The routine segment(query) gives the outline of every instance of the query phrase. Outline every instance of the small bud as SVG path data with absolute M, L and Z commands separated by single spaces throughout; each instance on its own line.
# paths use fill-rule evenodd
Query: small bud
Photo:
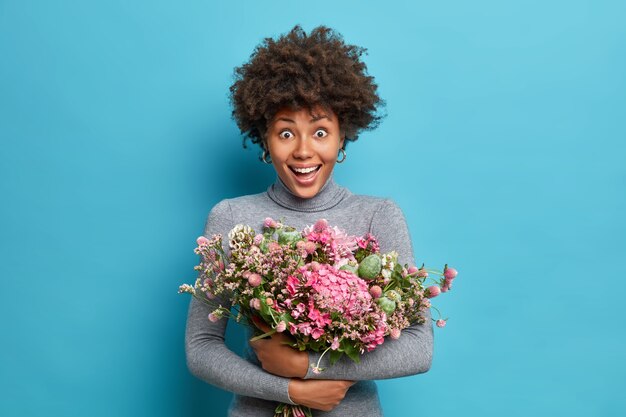
M 308 241 L 307 240 L 304 247 L 307 253 L 307 254 L 311 254 L 315 252 L 316 248 L 316 244 L 314 242 Z
M 247 278 L 250 285 L 250 286 L 254 287 L 258 287 L 261 283 L 262 279 L 260 275 L 256 273 L 251 273 Z
M 250 301 L 250 307 L 254 309 L 259 310 L 261 309 L 261 304 L 259 299 L 257 298 L 252 298 Z
M 434 285 L 427 288 L 427 292 L 425 295 L 429 298 L 433 298 L 439 295 L 441 291 L 440 287 L 438 285 Z
M 446 267 L 444 271 L 444 277 L 449 280 L 450 280 L 454 279 L 457 275 L 458 273 L 456 269 L 452 268 L 448 268 Z
M 324 230 L 328 227 L 328 223 L 326 219 L 319 219 L 315 224 L 313 228 L 315 232 L 320 232 Z
M 206 246 L 209 244 L 209 240 L 205 237 L 203 236 L 201 236 L 197 238 L 197 242 L 198 246 Z
M 382 289 L 380 286 L 376 285 L 372 286 L 369 291 L 372 296 L 372 297 L 376 299 L 381 297 L 382 293 Z
M 264 221 L 264 226 L 268 228 L 276 228 L 277 224 L 277 222 L 271 218 L 269 217 L 267 217 Z

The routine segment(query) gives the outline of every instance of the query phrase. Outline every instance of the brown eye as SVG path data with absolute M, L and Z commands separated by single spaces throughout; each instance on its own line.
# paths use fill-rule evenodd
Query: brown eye
M 289 139 L 293 136 L 292 133 L 286 130 L 279 133 L 279 137 L 283 139 Z M 284 136 L 284 134 L 290 135 L 288 136 Z
M 318 129 L 315 133 L 315 137 L 318 138 L 322 138 L 327 136 L 329 134 L 323 129 Z M 320 134 L 321 132 L 321 136 Z

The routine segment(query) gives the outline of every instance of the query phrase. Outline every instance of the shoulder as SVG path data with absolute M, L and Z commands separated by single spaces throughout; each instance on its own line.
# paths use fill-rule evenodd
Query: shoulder
M 252 194 L 240 196 L 223 200 L 219 203 L 226 202 L 233 210 L 237 210 L 252 206 L 268 201 L 267 192 L 262 192 L 260 193 Z
M 403 216 L 403 213 L 399 205 L 392 199 L 387 197 L 353 194 L 351 197 L 351 204 L 355 205 L 360 212 L 370 212 L 372 215 L 377 216 L 381 215 L 386 217 L 391 216 Z
M 266 193 L 260 193 L 256 194 L 253 194 L 223 199 L 213 206 L 210 211 L 208 217 L 221 220 L 232 219 L 234 213 L 245 211 L 249 208 L 255 207 L 267 200 Z

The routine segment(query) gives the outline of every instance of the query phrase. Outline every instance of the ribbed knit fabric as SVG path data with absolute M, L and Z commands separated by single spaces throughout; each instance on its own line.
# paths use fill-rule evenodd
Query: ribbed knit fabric
M 210 210 L 203 234 L 208 237 L 219 232 L 224 238 L 224 248 L 228 254 L 227 234 L 237 224 L 247 224 L 259 232 L 266 217 L 283 220 L 285 224 L 301 229 L 322 218 L 346 231 L 350 235 L 363 235 L 369 232 L 377 236 L 382 252 L 398 251 L 400 263 L 414 264 L 413 252 L 409 233 L 403 213 L 395 203 L 388 199 L 353 194 L 347 189 L 336 184 L 331 176 L 319 192 L 313 198 L 305 199 L 294 195 L 279 178 L 263 193 L 223 200 Z M 198 378 L 235 394 L 229 410 L 229 417 L 248 417 L 273 416 L 273 411 L 278 402 L 290 403 L 288 392 L 289 379 L 270 374 L 263 370 L 251 349 L 246 349 L 245 358 L 241 358 L 226 347 L 224 337 L 227 320 L 222 319 L 215 323 L 208 321 L 209 307 L 192 297 L 188 313 L 186 336 L 186 356 L 189 369 Z M 358 365 L 345 356 L 331 367 L 325 355 L 320 365 L 326 368 L 321 374 L 308 373 L 305 378 L 358 380 L 350 389 L 341 404 L 330 412 L 313 411 L 316 417 L 340 416 L 345 417 L 380 417 L 382 413 L 374 380 L 406 376 L 426 372 L 431 366 L 433 345 L 433 329 L 429 311 L 426 324 L 416 324 L 404 330 L 398 340 L 388 339 L 373 351 L 363 354 Z M 316 363 L 320 357 L 319 353 L 309 352 L 309 363 Z

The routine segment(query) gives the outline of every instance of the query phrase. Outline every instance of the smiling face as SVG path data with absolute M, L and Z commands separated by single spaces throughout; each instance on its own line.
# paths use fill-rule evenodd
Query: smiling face
M 294 195 L 304 198 L 310 198 L 316 195 L 326 182 L 332 172 L 338 156 L 339 149 L 343 146 L 344 140 L 336 115 L 330 110 L 317 107 L 311 112 L 307 109 L 293 110 L 286 108 L 279 110 L 269 124 L 265 142 L 277 174 Z

